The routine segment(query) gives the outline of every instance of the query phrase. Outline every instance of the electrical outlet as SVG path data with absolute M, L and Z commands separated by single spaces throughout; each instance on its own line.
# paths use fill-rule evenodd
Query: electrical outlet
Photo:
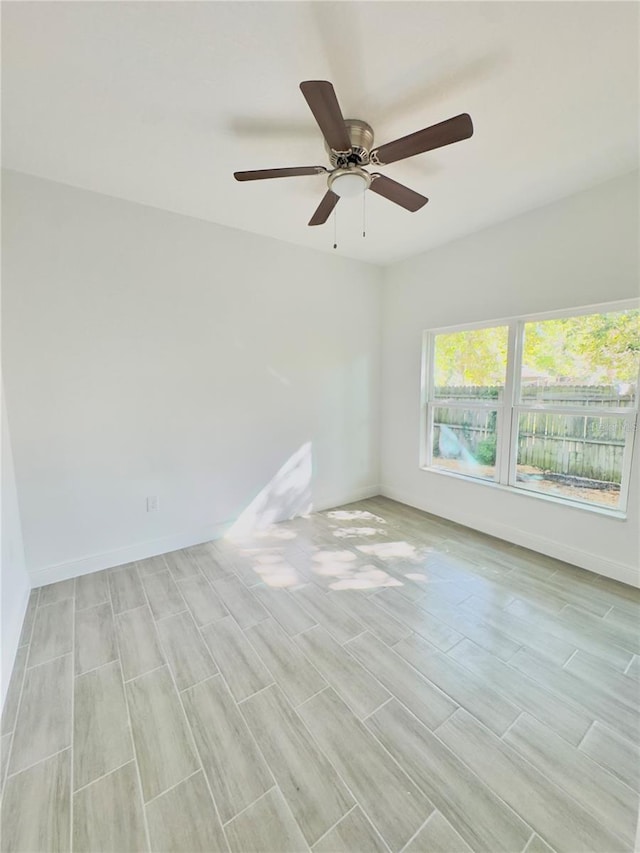
M 157 512 L 159 509 L 159 500 L 158 496 L 148 496 L 147 499 L 147 512 Z

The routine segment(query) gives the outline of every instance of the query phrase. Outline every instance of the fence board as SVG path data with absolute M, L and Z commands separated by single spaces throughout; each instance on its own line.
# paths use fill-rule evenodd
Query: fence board
M 626 425 L 623 419 L 615 416 L 569 415 L 541 411 L 524 413 L 520 417 L 518 440 L 518 464 L 538 469 L 542 473 L 583 478 L 619 486 L 621 480 Z M 439 406 L 435 400 L 433 450 L 435 456 L 454 456 L 466 452 L 477 458 L 478 453 L 486 463 L 491 444 L 495 440 L 495 412 L 491 409 L 482 411 Z M 632 393 L 623 398 L 613 386 L 545 386 L 534 389 L 544 393 L 545 401 L 552 405 L 563 403 L 573 406 L 613 405 L 622 406 L 634 405 Z M 501 402 L 502 389 L 496 387 L 461 386 L 436 389 L 440 398 L 483 402 L 492 399 Z

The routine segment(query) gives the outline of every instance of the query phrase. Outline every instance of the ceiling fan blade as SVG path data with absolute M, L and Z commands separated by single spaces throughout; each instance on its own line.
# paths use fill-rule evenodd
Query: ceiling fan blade
M 325 173 L 328 171 L 325 167 L 319 166 L 311 166 L 309 167 L 296 167 L 272 169 L 236 172 L 235 171 L 234 176 L 237 181 L 248 181 L 257 180 L 311 175 Z
M 351 143 L 340 107 L 332 84 L 327 81 L 305 81 L 300 84 L 300 88 L 320 128 L 324 137 L 330 148 L 336 151 L 347 151 L 351 149 Z
M 373 172 L 372 177 L 373 179 L 369 189 L 408 210 L 414 212 L 420 209 L 428 202 L 427 198 L 405 186 L 383 175 Z
M 416 132 L 381 146 L 371 152 L 371 161 L 379 165 L 384 165 L 398 161 L 469 138 L 473 135 L 473 125 L 470 116 L 465 113 Z
M 328 190 L 319 205 L 308 224 L 310 226 L 320 225 L 325 223 L 339 200 L 339 196 L 330 190 Z

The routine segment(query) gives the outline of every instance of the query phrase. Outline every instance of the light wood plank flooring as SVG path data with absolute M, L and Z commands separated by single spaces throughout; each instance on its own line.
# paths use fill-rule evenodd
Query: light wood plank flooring
M 640 592 L 628 587 L 469 530 L 380 497 L 278 525 L 240 541 L 223 540 L 33 590 L 2 721 L 2 851 L 188 851 L 361 853 L 446 851 L 608 853 L 633 850 L 640 787 L 639 714 Z

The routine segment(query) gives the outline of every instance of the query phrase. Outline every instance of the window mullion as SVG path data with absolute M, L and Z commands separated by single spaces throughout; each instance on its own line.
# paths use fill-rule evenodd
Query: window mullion
M 431 466 L 431 454 L 432 414 L 431 401 L 433 394 L 434 352 L 434 335 L 428 332 L 423 333 L 421 375 L 420 383 L 419 444 L 419 463 L 421 467 Z
M 621 487 L 619 501 L 619 508 L 626 513 L 629 488 L 631 478 L 633 454 L 636 441 L 640 418 L 640 414 L 638 411 L 640 404 L 638 397 L 640 390 L 640 365 L 636 385 L 636 413 L 635 418 L 627 420 L 626 428 L 628 432 L 628 436 L 625 442 L 625 448 L 623 456 Z
M 532 405 L 528 403 L 520 404 L 516 402 L 516 404 L 523 413 L 535 413 L 542 412 L 555 415 L 602 417 L 635 417 L 638 410 L 636 405 L 632 406 L 614 408 L 608 407 L 600 407 L 596 405 L 588 405 L 576 407 L 540 404 Z
M 435 408 L 470 410 L 482 412 L 483 411 L 492 411 L 503 408 L 503 403 L 500 401 L 496 401 L 490 405 L 480 404 L 474 401 L 469 400 L 453 404 L 446 401 L 444 403 L 440 400 L 429 401 L 429 405 Z
M 519 426 L 520 412 L 518 407 L 514 406 L 511 411 L 510 426 L 510 431 L 511 443 L 508 460 L 508 465 L 507 484 L 511 486 L 516 486 L 517 476 L 518 442 Z
M 503 484 L 508 484 L 512 442 L 513 440 L 511 427 L 512 423 L 512 412 L 516 381 L 516 372 L 518 337 L 518 323 L 512 321 L 509 325 L 506 372 L 503 396 L 503 406 L 500 415 L 500 422 L 497 441 L 497 481 Z

